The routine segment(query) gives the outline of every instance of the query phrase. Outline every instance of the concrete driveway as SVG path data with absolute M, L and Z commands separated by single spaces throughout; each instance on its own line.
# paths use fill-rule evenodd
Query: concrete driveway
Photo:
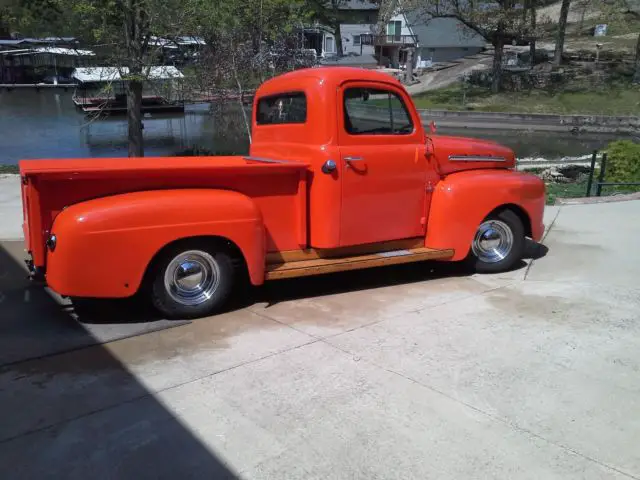
M 66 327 L 72 335 L 95 336 L 99 322 L 81 324 L 68 320 L 66 310 L 43 294 L 18 283 L 15 267 L 6 267 L 19 245 L 5 243 L 5 267 L 0 272 L 3 296 L 11 309 L 0 308 L 1 341 L 32 359 L 7 361 L 0 371 L 0 460 L 4 478 L 190 478 L 297 479 L 640 478 L 640 254 L 636 244 L 640 234 L 640 201 L 549 208 L 546 255 L 507 275 L 467 276 L 449 266 L 422 264 L 278 283 L 247 293 L 229 313 L 168 329 L 122 339 L 60 353 Z M 101 324 L 138 321 L 121 308 Z M 38 333 L 19 326 L 38 317 Z M 56 332 L 47 343 L 46 328 Z

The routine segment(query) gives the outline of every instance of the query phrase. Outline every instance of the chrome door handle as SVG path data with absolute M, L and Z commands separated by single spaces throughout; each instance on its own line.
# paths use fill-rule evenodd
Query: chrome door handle
M 363 157 L 357 156 L 347 156 L 343 158 L 346 162 L 350 162 L 363 161 L 364 159 Z

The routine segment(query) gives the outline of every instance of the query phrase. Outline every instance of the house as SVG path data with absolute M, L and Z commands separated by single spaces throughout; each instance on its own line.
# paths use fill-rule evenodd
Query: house
M 406 13 L 405 17 L 409 28 L 417 39 L 417 50 L 416 58 L 418 66 L 423 66 L 423 62 L 445 62 L 459 59 L 471 55 L 477 54 L 485 48 L 487 43 L 486 39 L 476 32 L 454 18 L 427 18 L 418 11 L 414 10 Z
M 378 19 L 379 5 L 367 0 L 334 0 L 336 4 L 337 16 L 340 22 L 340 33 L 343 49 L 343 55 L 348 56 L 363 55 L 370 56 L 374 54 L 373 44 L 361 44 L 361 37 L 370 35 Z M 327 25 L 316 24 L 307 26 L 303 28 L 304 40 L 304 48 L 312 48 L 316 50 L 319 58 L 329 58 L 337 55 L 337 48 L 335 36 Z
M 376 36 L 370 40 L 375 44 L 375 53 L 381 64 L 397 68 L 406 63 L 407 51 L 411 48 L 415 48 L 414 66 L 427 66 L 434 62 L 443 62 L 450 61 L 478 53 L 486 47 L 486 40 L 480 35 L 454 18 L 432 18 L 417 9 L 404 11 L 400 10 L 395 15 L 391 17 L 385 28 L 385 34 Z

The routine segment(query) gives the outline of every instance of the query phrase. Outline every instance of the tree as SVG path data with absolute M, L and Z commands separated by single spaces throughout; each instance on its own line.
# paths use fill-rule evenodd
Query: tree
M 62 35 L 77 36 L 90 45 L 102 44 L 106 53 L 103 58 L 107 64 L 115 67 L 126 84 L 129 156 L 144 156 L 141 114 L 143 84 L 148 80 L 150 68 L 157 60 L 160 47 L 151 46 L 150 40 L 153 34 L 179 34 L 183 32 L 182 25 L 184 18 L 192 13 L 185 6 L 184 2 L 177 0 L 23 0 L 18 3 L 21 9 L 19 28 L 22 32 L 32 35 Z
M 194 5 L 193 10 L 198 12 L 198 16 L 193 18 L 190 28 L 204 37 L 207 45 L 197 69 L 191 73 L 189 80 L 200 90 L 221 99 L 235 94 L 241 102 L 245 92 L 254 88 L 268 76 L 281 72 L 308 65 L 308 61 L 300 56 L 303 42 L 301 27 L 308 21 L 310 14 L 305 8 L 304 0 L 250 0 L 246 2 L 232 1 L 224 3 L 215 3 L 208 0 L 186 0 Z M 251 141 L 250 127 L 245 108 L 241 105 L 240 112 Z M 229 102 L 219 102 L 215 105 L 220 109 Z
M 640 22 L 640 0 L 611 0 L 605 4 L 599 5 L 603 18 L 607 21 L 615 21 L 622 25 L 627 24 L 631 30 L 637 27 Z M 634 70 L 632 82 L 635 84 L 640 84 L 640 32 L 638 35 L 635 46 L 634 61 Z
M 532 68 L 535 65 L 536 51 L 537 18 L 537 6 L 538 0 L 526 0 L 523 11 L 524 11 L 524 15 L 523 22 L 526 26 L 527 19 L 527 15 L 529 20 L 529 30 L 531 35 L 530 42 L 530 60 Z
M 623 14 L 628 19 L 632 19 L 636 24 L 640 22 L 640 2 L 637 0 L 620 0 Z M 633 84 L 640 84 L 640 32 L 637 39 L 635 50 Z
M 554 64 L 559 66 L 562 62 L 562 56 L 564 49 L 564 45 L 566 33 L 566 29 L 568 16 L 571 0 L 562 0 L 559 22 L 558 23 L 558 30 L 556 40 L 555 50 L 554 57 Z
M 515 38 L 521 36 L 523 32 L 528 31 L 528 26 L 524 20 L 521 9 L 525 6 L 525 0 L 495 0 L 491 1 L 469 0 L 414 0 L 404 9 L 418 9 L 424 22 L 432 18 L 454 18 L 467 27 L 480 35 L 493 45 L 494 49 L 492 72 L 492 90 L 495 94 L 502 89 L 502 70 L 504 46 L 506 39 L 511 37 Z

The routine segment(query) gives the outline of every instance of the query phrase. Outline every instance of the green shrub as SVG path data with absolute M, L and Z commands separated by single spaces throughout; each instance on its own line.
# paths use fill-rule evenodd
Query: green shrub
M 19 173 L 19 166 L 17 165 L 0 165 L 0 174 L 15 174 Z
M 617 183 L 640 183 L 640 143 L 635 143 L 629 140 L 611 142 L 607 149 L 608 156 L 605 175 L 606 182 Z M 619 189 L 628 191 L 633 190 L 637 191 L 640 187 L 636 186 L 619 187 Z

